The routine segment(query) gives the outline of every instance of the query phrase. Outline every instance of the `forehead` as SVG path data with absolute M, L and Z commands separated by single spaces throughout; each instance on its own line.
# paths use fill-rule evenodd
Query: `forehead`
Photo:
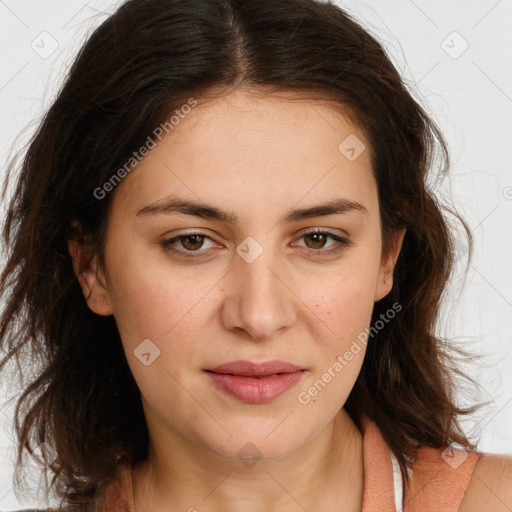
M 350 200 L 372 202 L 375 198 L 375 184 L 372 172 L 368 142 L 364 133 L 330 103 L 307 98 L 279 95 L 259 96 L 244 90 L 214 98 L 202 99 L 197 97 L 197 105 L 184 115 L 165 138 L 159 142 L 121 184 L 118 188 L 125 189 L 121 194 L 134 210 L 179 191 L 187 197 L 221 204 L 229 202 L 235 211 L 238 202 L 241 207 L 249 200 L 251 204 L 267 207 L 287 202 L 324 200 L 328 192 L 333 199 L 336 191 Z
M 280 146 L 290 144 L 295 145 L 295 153 L 301 153 L 301 148 L 297 143 L 301 141 L 310 141 L 315 144 L 328 133 L 333 136 L 334 140 L 330 137 L 324 143 L 331 144 L 345 133 L 355 134 L 366 143 L 366 134 L 352 122 L 357 118 L 350 109 L 336 102 L 316 99 L 297 93 L 278 93 L 266 94 L 245 90 L 239 90 L 212 97 L 199 98 L 197 106 L 181 118 L 170 134 L 177 142 L 186 143 L 190 137 L 194 138 L 198 135 L 208 135 L 218 138 L 225 136 L 230 138 L 224 142 L 234 145 L 238 143 L 248 143 L 254 147 L 249 137 L 255 137 L 254 143 L 264 142 L 269 150 L 272 142 Z M 311 144 L 305 144 L 303 153 L 310 149 Z

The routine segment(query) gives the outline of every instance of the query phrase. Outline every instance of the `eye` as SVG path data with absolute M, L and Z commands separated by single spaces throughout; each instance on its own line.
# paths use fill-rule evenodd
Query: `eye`
M 303 233 L 299 238 L 300 239 L 304 238 L 306 242 L 310 243 L 311 245 L 306 244 L 306 248 L 309 249 L 308 253 L 332 254 L 341 251 L 346 246 L 351 245 L 350 241 L 345 237 L 330 232 L 319 229 Z M 329 239 L 335 242 L 325 250 L 325 244 Z
M 205 252 L 197 250 L 202 247 L 205 240 L 207 239 L 212 241 L 211 237 L 205 234 L 201 233 L 195 233 L 195 232 L 177 236 L 169 239 L 163 240 L 162 244 L 164 248 L 172 251 L 177 253 L 192 252 Z M 178 241 L 185 250 L 178 249 L 174 246 Z
M 298 239 L 305 239 L 309 245 L 304 246 L 309 254 L 330 254 L 341 251 L 346 246 L 352 245 L 348 238 L 327 231 L 323 231 L 319 229 L 303 233 Z M 161 243 L 164 249 L 180 255 L 193 255 L 190 253 L 206 253 L 208 248 L 204 249 L 204 242 L 208 240 L 213 243 L 213 238 L 203 233 L 197 232 L 192 232 L 163 240 Z M 335 242 L 325 250 L 325 243 L 330 240 Z M 178 243 L 182 248 L 175 247 Z

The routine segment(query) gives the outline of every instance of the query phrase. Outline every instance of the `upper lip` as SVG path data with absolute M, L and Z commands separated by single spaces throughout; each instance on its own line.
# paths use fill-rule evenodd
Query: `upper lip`
M 208 371 L 220 374 L 227 374 L 244 376 L 248 377 L 255 376 L 268 376 L 281 373 L 294 373 L 304 369 L 287 362 L 279 360 L 274 360 L 263 362 L 253 362 L 245 360 L 236 360 L 211 368 L 205 369 Z

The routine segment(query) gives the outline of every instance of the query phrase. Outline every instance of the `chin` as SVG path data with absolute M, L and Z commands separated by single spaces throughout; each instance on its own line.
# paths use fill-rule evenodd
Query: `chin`
M 221 438 L 202 440 L 208 449 L 217 455 L 227 460 L 238 460 L 242 462 L 248 467 L 259 461 L 279 460 L 290 455 L 307 442 L 315 434 L 304 429 L 304 425 L 299 426 L 294 424 L 290 421 L 286 426 L 287 420 L 280 424 L 273 419 L 264 421 L 258 424 L 257 420 L 251 419 L 238 422 L 238 427 L 230 422 L 228 430 L 231 436 L 225 433 Z

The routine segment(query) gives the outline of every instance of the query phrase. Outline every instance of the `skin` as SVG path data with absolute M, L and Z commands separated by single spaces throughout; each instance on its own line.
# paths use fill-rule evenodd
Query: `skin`
M 471 478 L 459 507 L 459 512 L 480 512 L 485 510 L 495 512 L 510 512 L 512 509 L 512 457 L 504 455 L 485 454 L 475 465 Z
M 261 512 L 271 510 L 360 511 L 363 497 L 362 437 L 343 407 L 359 373 L 365 352 L 365 345 L 307 406 L 298 402 L 297 394 L 310 388 L 370 323 L 373 304 L 389 293 L 393 284 L 393 272 L 405 231 L 397 232 L 390 251 L 383 255 L 377 186 L 371 171 L 369 144 L 364 134 L 327 104 L 275 96 L 257 98 L 245 90 L 200 103 L 172 130 L 115 189 L 107 232 L 104 269 L 94 257 L 78 276 L 89 306 L 97 315 L 114 315 L 130 368 L 139 387 L 150 436 L 149 458 L 133 470 L 135 504 L 138 512 L 180 510 Z M 307 370 L 298 385 L 268 404 L 251 404 L 235 399 L 216 388 L 202 369 L 238 359 L 261 361 L 280 358 Z M 139 210 L 171 196 L 205 202 L 235 213 L 240 220 L 235 224 L 178 213 L 137 216 Z M 284 223 L 280 220 L 292 209 L 308 207 L 342 197 L 361 203 L 368 212 L 354 211 Z M 367 146 L 357 159 L 351 162 L 338 149 L 340 142 L 353 133 Z M 332 255 L 324 252 L 338 244 L 329 237 L 319 240 L 303 234 L 317 228 L 348 238 L 351 243 Z M 160 354 L 148 367 L 133 353 L 145 338 L 159 348 Z M 250 264 L 235 251 L 249 235 L 264 251 Z M 173 242 L 181 257 L 163 248 L 162 240 L 197 231 L 212 238 Z M 251 468 L 242 463 L 236 453 L 250 441 L 262 456 Z M 87 258 L 85 248 L 70 240 L 69 247 L 76 269 Z

